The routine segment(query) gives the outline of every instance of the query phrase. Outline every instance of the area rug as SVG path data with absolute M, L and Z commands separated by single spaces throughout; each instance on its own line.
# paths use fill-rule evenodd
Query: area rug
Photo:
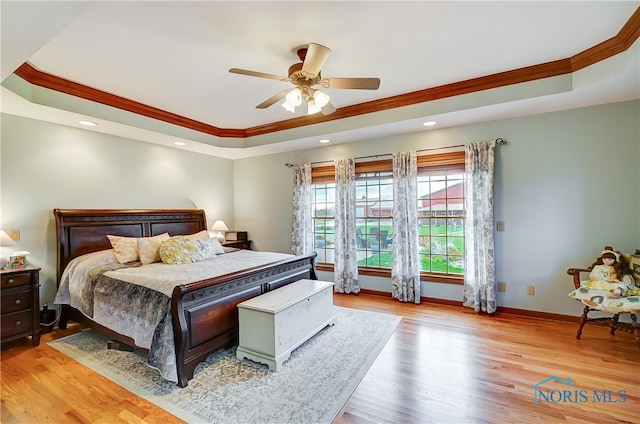
M 295 350 L 279 371 L 270 371 L 267 366 L 247 360 L 240 361 L 235 358 L 235 348 L 217 351 L 196 367 L 194 377 L 184 389 L 161 378 L 158 372 L 146 366 L 144 352 L 127 352 L 107 349 L 107 339 L 92 330 L 87 330 L 47 343 L 56 349 L 179 418 L 190 423 L 306 423 L 331 423 L 348 399 L 395 330 L 401 318 L 397 316 L 334 306 L 336 315 L 335 324 L 324 329 Z

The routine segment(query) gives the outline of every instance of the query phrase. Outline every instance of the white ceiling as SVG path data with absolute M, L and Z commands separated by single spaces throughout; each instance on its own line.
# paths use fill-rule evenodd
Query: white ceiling
M 316 146 L 320 138 L 329 137 L 335 144 L 396 133 L 423 131 L 422 121 L 437 119 L 437 128 L 495 119 L 640 98 L 638 41 L 626 52 L 574 74 L 345 119 L 244 139 L 226 139 L 89 106 L 87 101 L 67 98 L 64 102 L 27 101 L 10 73 L 26 62 L 46 73 L 221 128 L 244 129 L 295 117 L 277 104 L 263 111 L 254 106 L 288 87 L 289 83 L 228 73 L 231 66 L 285 76 L 290 65 L 298 61 L 294 50 L 313 41 L 333 49 L 322 71 L 323 77 L 380 77 L 379 90 L 326 90 L 337 108 L 556 60 L 568 58 L 616 35 L 637 9 L 640 1 L 553 2 L 352 1 L 286 1 L 282 2 L 208 1 L 179 2 L 161 1 L 62 2 L 2 1 L 2 81 L 2 112 L 76 126 L 78 118 L 86 117 L 100 123 L 93 130 L 168 145 L 181 138 L 188 145 L 182 148 L 232 159 Z

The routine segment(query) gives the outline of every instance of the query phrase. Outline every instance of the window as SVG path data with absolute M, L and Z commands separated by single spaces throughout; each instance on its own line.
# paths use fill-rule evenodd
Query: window
M 312 206 L 314 233 L 314 244 L 317 255 L 317 261 L 321 263 L 334 263 L 334 243 L 335 235 L 334 231 L 335 205 L 335 183 L 321 183 L 313 185 L 312 198 Z
M 393 187 L 392 170 L 356 172 L 356 229 L 358 262 L 360 267 L 370 267 L 391 269 L 392 263 L 392 246 L 391 242 L 393 231 L 392 221 L 393 205 Z
M 432 281 L 455 282 L 460 283 L 464 274 L 464 162 L 464 151 L 445 154 L 418 157 L 418 195 L 417 201 L 421 270 L 422 277 Z M 392 263 L 393 211 L 393 177 L 391 159 L 356 163 L 356 236 L 359 270 L 362 275 L 390 276 Z M 312 203 L 315 244 L 319 269 L 332 270 L 335 234 L 334 229 L 335 207 L 334 166 L 316 167 L 312 170 L 313 186 Z

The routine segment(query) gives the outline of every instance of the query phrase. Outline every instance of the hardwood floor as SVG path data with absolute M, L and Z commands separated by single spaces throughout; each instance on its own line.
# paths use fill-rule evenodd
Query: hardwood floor
M 334 295 L 335 305 L 375 311 L 403 316 L 403 320 L 369 371 L 336 418 L 334 424 L 397 423 L 640 423 L 640 350 L 633 336 L 623 332 L 611 337 L 606 328 L 588 324 L 583 333 L 583 340 L 575 340 L 576 324 L 500 313 L 492 317 L 477 314 L 466 308 L 426 303 L 418 305 L 401 303 L 385 297 L 362 295 Z M 56 329 L 42 337 L 41 346 L 33 347 L 27 339 L 4 344 L 1 354 L 1 422 L 8 423 L 181 423 L 178 419 L 49 347 L 46 342 L 76 332 L 77 326 L 63 331 Z M 558 381 L 549 381 L 536 387 L 546 396 L 535 403 L 535 386 L 552 377 L 570 381 L 572 388 Z

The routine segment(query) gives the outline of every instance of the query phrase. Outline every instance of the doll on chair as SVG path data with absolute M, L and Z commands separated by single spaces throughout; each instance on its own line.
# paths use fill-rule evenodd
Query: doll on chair
M 628 263 L 625 257 L 617 252 L 610 250 L 603 250 L 601 257 L 603 264 L 594 266 L 590 274 L 589 280 L 584 283 L 584 286 L 593 289 L 606 290 L 610 292 L 610 297 L 620 297 L 640 294 L 640 288 L 636 286 Z

